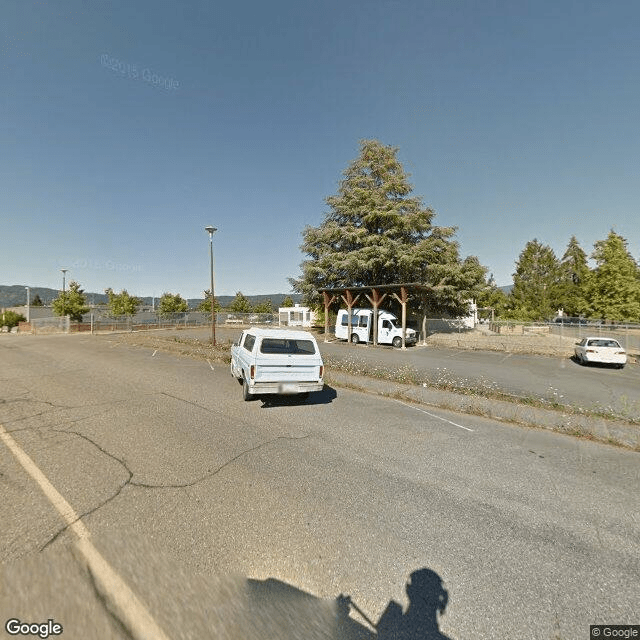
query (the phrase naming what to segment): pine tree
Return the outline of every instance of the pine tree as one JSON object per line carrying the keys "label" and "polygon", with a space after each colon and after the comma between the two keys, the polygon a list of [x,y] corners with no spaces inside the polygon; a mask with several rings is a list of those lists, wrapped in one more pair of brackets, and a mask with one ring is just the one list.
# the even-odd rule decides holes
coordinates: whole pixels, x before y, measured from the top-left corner
{"label": "pine tree", "polygon": [[567,316],[581,316],[589,312],[589,304],[586,297],[590,271],[587,261],[587,254],[580,246],[576,237],[572,236],[559,265],[558,304]]}
{"label": "pine tree", "polygon": [[[198,311],[211,313],[211,290],[205,290],[203,294],[205,299],[198,305]],[[214,311],[218,311],[222,308],[217,298],[214,295]]]}
{"label": "pine tree", "polygon": [[518,260],[514,276],[514,285],[508,300],[508,309],[505,316],[525,321],[545,321],[550,319],[557,309],[558,292],[558,261],[552,249],[535,239],[527,243]]}
{"label": "pine tree", "polygon": [[254,313],[262,313],[266,314],[269,313],[273,313],[273,304],[271,299],[266,299],[254,305],[253,310]]}
{"label": "pine tree", "polygon": [[233,311],[239,313],[249,313],[251,310],[251,304],[248,298],[245,297],[241,292],[237,292],[235,297],[228,307],[230,311]]}
{"label": "pine tree", "polygon": [[486,269],[474,258],[460,261],[458,244],[453,240],[456,228],[433,226],[434,210],[423,205],[419,197],[411,196],[412,188],[397,155],[398,149],[373,140],[361,140],[359,155],[344,172],[337,194],[326,198],[329,209],[320,227],[305,227],[301,249],[310,258],[302,263],[302,277],[290,280],[295,291],[303,293],[306,304],[314,305],[320,301],[318,288],[418,282],[437,287],[424,303],[433,312],[463,313],[468,301],[483,286]]}
{"label": "pine tree", "polygon": [[616,321],[638,322],[640,318],[640,270],[637,263],[628,251],[626,239],[611,230],[607,238],[595,243],[592,257],[597,265],[590,280],[588,288],[588,295],[591,313],[595,317]]}

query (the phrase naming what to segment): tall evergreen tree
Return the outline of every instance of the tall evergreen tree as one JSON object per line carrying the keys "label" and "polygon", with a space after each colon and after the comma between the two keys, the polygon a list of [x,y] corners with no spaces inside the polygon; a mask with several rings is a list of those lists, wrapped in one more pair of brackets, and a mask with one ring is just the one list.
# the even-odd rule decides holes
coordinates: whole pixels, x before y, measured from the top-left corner
{"label": "tall evergreen tree", "polygon": [[290,280],[294,290],[304,294],[305,302],[311,305],[319,302],[318,288],[418,282],[439,287],[427,298],[430,311],[457,313],[465,311],[466,303],[483,286],[486,269],[474,258],[460,261],[458,244],[453,240],[456,228],[433,226],[434,210],[423,205],[419,197],[411,196],[412,189],[407,175],[397,157],[397,148],[384,145],[376,140],[361,140],[359,155],[344,172],[337,194],[326,198],[329,209],[319,227],[305,227],[301,250],[310,257],[302,263],[302,277]]}
{"label": "tall evergreen tree", "polygon": [[558,285],[558,260],[551,248],[535,239],[527,243],[518,260],[514,276],[514,285],[509,298],[509,307],[505,315],[525,321],[545,321],[555,314],[557,307]]}
{"label": "tall evergreen tree", "polygon": [[572,236],[562,257],[559,264],[558,301],[559,307],[563,309],[565,314],[569,316],[580,316],[589,312],[589,304],[587,300],[587,290],[590,271],[587,261],[587,254],[580,246],[576,237]]}
{"label": "tall evergreen tree", "polygon": [[588,294],[591,313],[594,317],[599,317],[609,320],[638,322],[640,318],[640,270],[637,263],[628,251],[626,239],[611,230],[607,238],[595,243],[592,257],[597,265],[590,280]]}

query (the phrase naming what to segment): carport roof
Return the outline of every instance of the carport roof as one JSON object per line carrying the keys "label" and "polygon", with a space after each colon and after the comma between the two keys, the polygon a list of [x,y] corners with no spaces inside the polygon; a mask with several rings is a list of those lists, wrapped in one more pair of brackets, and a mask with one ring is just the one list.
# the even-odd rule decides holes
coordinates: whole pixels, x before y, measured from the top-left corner
{"label": "carport roof", "polygon": [[336,287],[318,288],[319,293],[325,292],[330,293],[338,293],[346,291],[369,291],[374,289],[383,290],[387,290],[405,288],[415,289],[421,291],[431,291],[439,287],[420,283],[398,283],[394,284],[380,284],[364,286],[350,286]]}

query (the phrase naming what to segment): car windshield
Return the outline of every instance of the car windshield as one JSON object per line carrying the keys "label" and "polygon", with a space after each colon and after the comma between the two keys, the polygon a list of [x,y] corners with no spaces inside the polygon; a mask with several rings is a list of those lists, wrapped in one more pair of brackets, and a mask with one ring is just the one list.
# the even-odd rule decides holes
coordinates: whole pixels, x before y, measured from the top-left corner
{"label": "car windshield", "polygon": [[285,354],[308,355],[314,355],[316,352],[314,341],[303,339],[264,338],[261,343],[260,352],[264,354]]}

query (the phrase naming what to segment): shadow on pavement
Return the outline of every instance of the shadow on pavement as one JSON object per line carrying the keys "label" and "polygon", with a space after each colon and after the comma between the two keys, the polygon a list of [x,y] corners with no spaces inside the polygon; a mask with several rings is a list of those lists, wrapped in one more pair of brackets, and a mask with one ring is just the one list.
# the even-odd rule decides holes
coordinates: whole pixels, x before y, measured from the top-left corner
{"label": "shadow on pavement", "polygon": [[[271,578],[263,581],[251,579],[247,580],[247,606],[251,621],[251,632],[247,629],[245,633],[254,633],[256,638],[278,638],[284,640],[312,640],[316,638],[330,640],[453,640],[439,631],[438,617],[444,614],[448,601],[448,594],[439,575],[430,569],[422,568],[412,573],[406,587],[409,604],[405,611],[396,601],[390,601],[377,623],[373,622],[349,596],[340,595],[334,600],[323,600],[281,581]],[[254,638],[251,634],[246,640]]]}
{"label": "shadow on pavement", "polygon": [[259,396],[262,401],[262,408],[267,408],[281,406],[308,405],[319,404],[329,404],[337,397],[337,393],[335,389],[325,384],[323,391],[315,392],[306,395],[302,394],[298,395],[279,395],[275,394]]}

